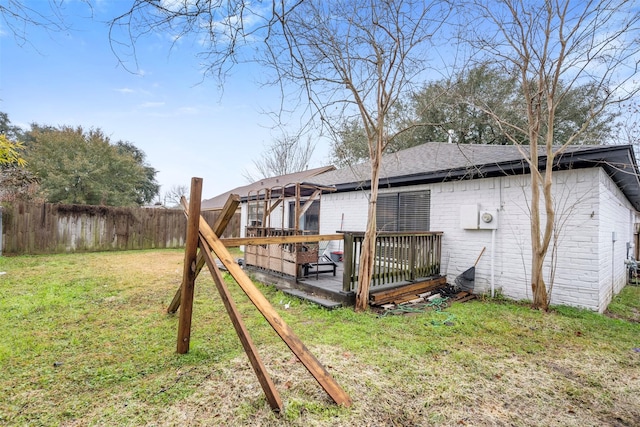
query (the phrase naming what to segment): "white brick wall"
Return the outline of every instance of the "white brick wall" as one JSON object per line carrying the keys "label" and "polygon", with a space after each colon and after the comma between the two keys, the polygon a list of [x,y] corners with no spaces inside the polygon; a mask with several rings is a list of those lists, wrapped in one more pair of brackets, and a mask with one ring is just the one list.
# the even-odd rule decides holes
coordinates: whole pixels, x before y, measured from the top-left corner
{"label": "white brick wall", "polygon": [[[296,200],[293,197],[285,199],[284,203],[280,203],[271,213],[268,218],[265,226],[276,228],[288,228],[289,205]],[[240,233],[241,237],[246,237],[246,227],[248,220],[248,203],[245,202],[241,204],[241,231]]]}
{"label": "white brick wall", "polygon": [[[444,231],[442,269],[451,284],[457,275],[472,266],[483,247],[487,249],[476,267],[476,293],[489,291],[491,284],[491,265],[493,260],[494,286],[507,296],[516,299],[531,299],[530,278],[530,189],[529,176],[513,176],[406,187],[380,192],[414,191],[424,189],[431,189],[431,231]],[[551,283],[551,266],[554,261],[556,268],[552,293],[552,303],[583,307],[602,312],[611,298],[612,281],[617,293],[625,284],[624,260],[626,256],[626,242],[632,241],[635,213],[618,188],[600,168],[554,172],[554,196],[558,229],[557,248],[550,247],[545,272],[547,284]],[[357,191],[348,193],[326,194],[322,196],[320,219],[320,234],[333,233],[337,230],[365,231],[368,192]],[[492,230],[464,230],[460,225],[460,205],[478,204],[481,210],[497,212],[499,224],[492,249]],[[616,231],[617,239],[612,270],[611,231]]]}
{"label": "white brick wall", "polygon": [[[370,192],[366,191],[356,191],[345,193],[324,194],[321,199],[320,210],[320,234],[333,234],[340,230],[347,231],[364,231],[367,219],[368,197]],[[336,241],[330,241],[328,251],[339,250],[343,250],[340,246],[342,242]]]}
{"label": "white brick wall", "polygon": [[[598,217],[600,227],[599,238],[600,242],[599,249],[600,260],[599,305],[598,310],[602,312],[611,300],[613,295],[617,294],[626,284],[626,270],[624,261],[627,256],[627,243],[633,243],[634,223],[638,222],[637,214],[616,185],[601,170],[599,184],[600,192]],[[612,235],[615,231],[617,241],[613,242]]]}

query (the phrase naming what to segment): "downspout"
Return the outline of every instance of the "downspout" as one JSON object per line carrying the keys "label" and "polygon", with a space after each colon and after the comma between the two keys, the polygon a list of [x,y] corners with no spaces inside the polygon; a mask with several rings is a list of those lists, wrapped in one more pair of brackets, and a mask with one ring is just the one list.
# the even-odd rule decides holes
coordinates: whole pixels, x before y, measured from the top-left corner
{"label": "downspout", "polygon": [[612,270],[612,286],[611,290],[612,290],[611,300],[612,302],[615,294],[615,251],[616,233],[614,230],[612,233],[612,266],[611,264]]}

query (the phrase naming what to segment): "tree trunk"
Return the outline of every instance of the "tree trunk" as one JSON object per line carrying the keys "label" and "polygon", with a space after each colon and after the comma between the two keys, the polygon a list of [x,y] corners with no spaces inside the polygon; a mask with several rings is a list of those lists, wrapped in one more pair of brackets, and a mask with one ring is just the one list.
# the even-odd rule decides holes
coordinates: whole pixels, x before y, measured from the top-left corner
{"label": "tree trunk", "polygon": [[543,275],[544,260],[545,256],[538,250],[534,250],[532,260],[532,279],[531,283],[533,295],[533,308],[540,309],[547,311],[548,309],[548,298],[546,286]]}
{"label": "tree trunk", "polygon": [[552,154],[547,153],[547,170],[545,170],[542,186],[542,195],[544,199],[546,217],[545,222],[544,233],[541,228],[540,207],[540,184],[541,176],[538,170],[532,170],[532,177],[531,181],[532,187],[531,220],[532,258],[531,284],[533,296],[533,308],[547,311],[549,307],[549,296],[544,278],[544,262],[550,243],[553,230],[555,215],[555,211],[553,207],[552,190],[552,171],[551,166],[553,161]]}
{"label": "tree trunk", "polygon": [[368,219],[359,262],[358,275],[358,287],[356,295],[355,311],[363,311],[367,309],[369,304],[369,289],[375,261],[375,247],[377,230],[376,217],[378,190],[379,171],[382,153],[382,143],[377,143],[371,153],[371,189],[368,207]]}
{"label": "tree trunk", "polygon": [[373,216],[374,220],[368,222],[364,237],[359,263],[358,274],[358,288],[356,294],[356,298],[355,311],[364,311],[368,308],[369,302],[369,292],[371,279],[374,265],[375,257],[376,225],[375,217],[376,201],[370,200],[368,209],[369,215],[374,212]]}

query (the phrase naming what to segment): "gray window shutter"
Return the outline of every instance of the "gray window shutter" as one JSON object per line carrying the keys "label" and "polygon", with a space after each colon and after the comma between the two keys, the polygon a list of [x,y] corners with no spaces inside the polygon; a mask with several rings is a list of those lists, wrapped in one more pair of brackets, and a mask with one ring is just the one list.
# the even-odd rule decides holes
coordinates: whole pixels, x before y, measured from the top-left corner
{"label": "gray window shutter", "polygon": [[378,231],[394,231],[398,232],[411,231],[429,231],[430,227],[430,190],[408,192],[379,195],[377,205],[376,218]]}
{"label": "gray window shutter", "polygon": [[387,194],[379,195],[378,197],[376,209],[376,224],[379,231],[398,231],[398,219],[397,215],[398,211],[398,196],[397,192],[392,194]]}
{"label": "gray window shutter", "polygon": [[422,191],[399,193],[398,210],[398,231],[429,231],[430,225],[429,221],[430,215],[430,194],[429,190]]}

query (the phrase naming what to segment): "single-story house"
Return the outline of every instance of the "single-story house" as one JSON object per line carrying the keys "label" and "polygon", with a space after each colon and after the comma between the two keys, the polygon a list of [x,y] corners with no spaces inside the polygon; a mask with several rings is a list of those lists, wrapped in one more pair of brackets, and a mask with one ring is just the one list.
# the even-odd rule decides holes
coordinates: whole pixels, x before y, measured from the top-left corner
{"label": "single-story house", "polygon": [[[488,292],[493,288],[513,299],[532,299],[530,280],[531,247],[530,222],[531,193],[529,168],[518,147],[499,145],[465,145],[431,142],[384,156],[380,173],[377,224],[379,230],[400,231],[423,229],[443,232],[441,273],[452,279],[474,264],[484,246],[487,252],[478,260],[474,292]],[[636,253],[640,205],[640,181],[633,147],[628,145],[571,146],[555,160],[553,188],[557,233],[548,252],[545,281],[550,284],[551,267],[555,265],[551,302],[603,312],[614,296],[627,284],[625,260]],[[335,187],[335,191],[322,195],[320,207],[320,234],[333,233],[337,230],[364,230],[370,191],[369,164],[326,172],[311,179],[314,184]],[[542,170],[546,160],[544,156],[539,159]]]}
{"label": "single-story house", "polygon": [[[476,267],[474,293],[489,292],[493,289],[512,299],[532,299],[530,280],[531,247],[530,242],[530,205],[531,195],[529,167],[518,147],[498,145],[468,145],[431,142],[384,156],[380,173],[377,224],[380,231],[442,231],[439,273],[447,276],[449,283],[475,263],[482,250],[486,248]],[[640,180],[633,148],[627,145],[569,146],[555,161],[553,187],[557,231],[548,253],[545,279],[548,284],[554,267],[551,303],[581,307],[603,312],[615,294],[627,284],[626,259],[637,254],[637,225],[640,221]],[[314,198],[315,209],[308,209],[305,214],[314,217],[300,223],[302,227],[312,224],[313,232],[332,235],[338,231],[365,231],[370,190],[369,164],[365,163],[341,169],[318,168],[310,176],[270,178],[271,182],[253,183],[249,191],[238,192],[242,198],[242,225],[252,226],[260,216],[251,202],[260,199],[260,189],[296,181],[308,188],[322,188],[321,196]],[[293,198],[286,198],[268,217],[270,227],[292,227]],[[340,249],[341,241],[331,241],[328,250]],[[544,169],[545,157],[540,157],[540,168]],[[305,203],[304,193],[298,203]]]}

